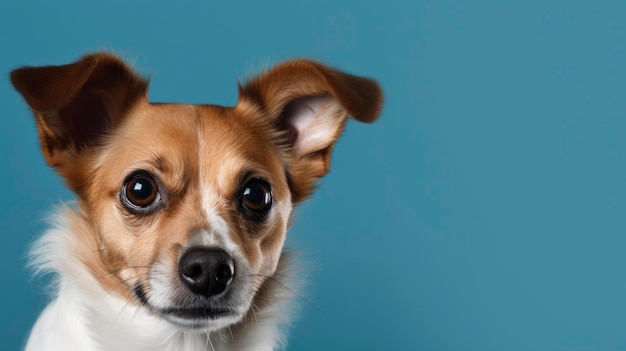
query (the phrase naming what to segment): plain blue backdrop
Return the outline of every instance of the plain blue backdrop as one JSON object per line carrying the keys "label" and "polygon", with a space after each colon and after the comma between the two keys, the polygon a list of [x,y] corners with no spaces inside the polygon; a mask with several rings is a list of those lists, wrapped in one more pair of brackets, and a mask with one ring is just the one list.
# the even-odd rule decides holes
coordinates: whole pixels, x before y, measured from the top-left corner
{"label": "plain blue backdrop", "polygon": [[126,57],[139,71],[152,76],[151,100],[232,105],[237,99],[236,80],[289,57],[305,56],[379,80],[387,96],[381,120],[373,125],[350,124],[335,151],[332,170],[313,198],[298,210],[298,219],[290,233],[289,245],[299,250],[312,268],[300,318],[291,329],[290,350],[626,350],[626,5],[621,1],[351,1],[277,1],[183,1],[173,5],[144,1],[69,2],[57,1],[0,3],[0,88],[1,240],[0,349],[18,350],[46,300],[44,285],[24,269],[26,248],[45,227],[42,218],[59,202],[73,197],[42,160],[30,111],[8,82],[8,71],[21,65],[65,64],[92,50],[108,50]]}

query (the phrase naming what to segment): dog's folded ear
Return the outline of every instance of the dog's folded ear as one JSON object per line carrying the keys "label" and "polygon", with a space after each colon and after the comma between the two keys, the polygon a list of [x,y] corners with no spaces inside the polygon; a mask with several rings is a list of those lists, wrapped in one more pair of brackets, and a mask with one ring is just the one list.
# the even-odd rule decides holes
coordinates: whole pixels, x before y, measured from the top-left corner
{"label": "dog's folded ear", "polygon": [[107,132],[119,124],[124,115],[137,101],[146,97],[148,86],[148,82],[135,74],[117,57],[104,53],[100,53],[86,56],[74,63],[60,66],[25,67],[12,71],[10,77],[15,88],[22,94],[34,113],[44,156],[48,164],[67,177],[68,167],[82,151],[96,145]]}
{"label": "dog's folded ear", "polygon": [[252,103],[262,109],[264,116],[280,133],[277,143],[288,150],[286,163],[294,202],[298,202],[309,196],[315,185],[315,181],[329,172],[331,150],[342,132],[348,115],[359,121],[369,123],[375,121],[381,110],[383,96],[379,85],[373,80],[348,74],[309,60],[293,60],[280,65],[239,87],[239,104]]}

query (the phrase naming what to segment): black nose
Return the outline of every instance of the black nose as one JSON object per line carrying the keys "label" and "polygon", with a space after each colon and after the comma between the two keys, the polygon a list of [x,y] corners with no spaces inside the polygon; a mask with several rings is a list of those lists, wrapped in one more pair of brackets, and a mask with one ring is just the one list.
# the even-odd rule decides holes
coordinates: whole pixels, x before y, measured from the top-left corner
{"label": "black nose", "polygon": [[186,252],[181,258],[179,264],[179,274],[182,280],[189,288],[194,293],[208,297],[218,295],[225,291],[228,286],[233,279],[234,273],[234,263],[231,257],[225,251],[218,249],[194,248]]}

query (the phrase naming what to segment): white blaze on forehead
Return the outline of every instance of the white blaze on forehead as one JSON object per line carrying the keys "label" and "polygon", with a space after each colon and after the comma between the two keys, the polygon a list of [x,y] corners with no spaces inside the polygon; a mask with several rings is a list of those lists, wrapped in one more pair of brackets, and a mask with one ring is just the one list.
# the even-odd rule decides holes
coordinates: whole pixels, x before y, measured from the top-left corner
{"label": "white blaze on forehead", "polygon": [[189,246],[198,246],[222,248],[232,256],[236,256],[241,251],[233,241],[230,236],[230,229],[227,222],[218,214],[217,207],[222,199],[219,196],[210,185],[203,182],[200,187],[201,195],[201,205],[206,217],[206,222],[204,228],[194,235],[189,242]]}
{"label": "white blaze on forehead", "polygon": [[205,214],[206,222],[201,230],[200,230],[192,236],[189,242],[189,246],[198,246],[222,248],[231,253],[237,248],[230,238],[230,229],[226,221],[217,213],[216,208],[215,194],[209,187],[201,186],[202,209]]}
{"label": "white blaze on forehead", "polygon": [[230,155],[221,155],[219,161],[206,152],[206,147],[201,130],[198,135],[199,152],[198,153],[199,187],[201,194],[201,206],[206,218],[206,222],[203,230],[193,236],[189,244],[208,247],[218,247],[223,249],[232,255],[239,252],[240,250],[230,237],[230,229],[225,219],[220,215],[218,210],[224,203],[230,201],[222,196],[222,193],[228,191],[228,187],[238,175],[238,172],[245,163],[242,158],[238,157],[232,151]]}
{"label": "white blaze on forehead", "polygon": [[224,239],[228,237],[229,229],[227,222],[219,215],[217,209],[221,200],[221,198],[219,194],[210,183],[209,185],[207,180],[202,177],[203,172],[201,172],[200,180],[201,204],[202,210],[205,216],[206,222],[203,227],[205,228],[200,236],[202,237],[201,242],[195,243],[198,245],[220,247],[223,243]]}

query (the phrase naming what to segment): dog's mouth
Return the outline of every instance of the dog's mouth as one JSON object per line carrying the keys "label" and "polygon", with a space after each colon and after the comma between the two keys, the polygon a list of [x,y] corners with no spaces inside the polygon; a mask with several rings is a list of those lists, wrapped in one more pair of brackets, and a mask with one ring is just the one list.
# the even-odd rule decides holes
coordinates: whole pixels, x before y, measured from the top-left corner
{"label": "dog's mouth", "polygon": [[176,325],[186,328],[205,328],[215,324],[220,324],[225,320],[234,320],[239,318],[239,315],[235,309],[213,300],[193,301],[187,304],[183,305],[164,308],[157,308],[150,303],[144,288],[142,284],[136,284],[133,289],[133,293],[143,307],[147,308],[153,313]]}
{"label": "dog's mouth", "polygon": [[219,308],[214,307],[210,306],[199,306],[197,307],[171,308],[159,310],[157,311],[161,314],[174,317],[181,319],[199,320],[202,319],[215,319],[235,314],[231,309]]}

